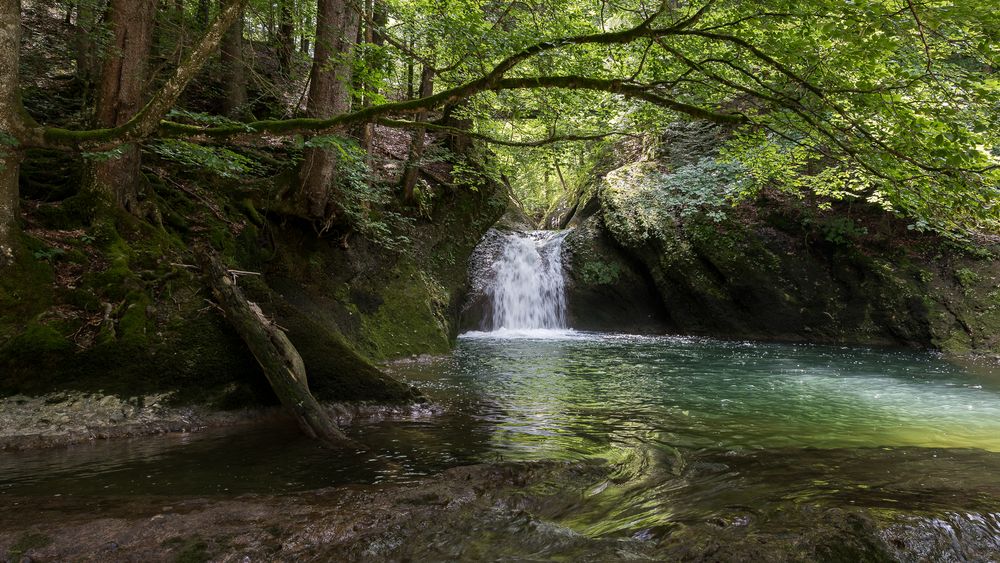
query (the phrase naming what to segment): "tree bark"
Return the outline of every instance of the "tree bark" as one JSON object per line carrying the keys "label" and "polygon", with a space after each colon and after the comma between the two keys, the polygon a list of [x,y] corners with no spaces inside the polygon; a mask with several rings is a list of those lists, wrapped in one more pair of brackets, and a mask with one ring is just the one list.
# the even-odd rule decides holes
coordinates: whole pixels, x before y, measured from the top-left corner
{"label": "tree bark", "polygon": [[364,448],[343,434],[328,413],[318,402],[308,388],[306,371],[301,356],[282,330],[264,316],[257,305],[247,301],[217,257],[207,250],[201,249],[198,253],[204,277],[218,303],[225,313],[227,319],[246,344],[260,365],[272,388],[284,407],[295,419],[304,434],[332,448]]}
{"label": "tree bark", "polygon": [[[119,126],[130,120],[143,106],[149,54],[152,43],[152,30],[155,18],[157,0],[112,0],[110,19],[115,40],[105,54],[97,103],[96,119],[98,126],[107,128]],[[148,211],[140,195],[144,189],[139,146],[132,144],[120,146],[115,157],[93,164],[88,177],[89,188],[125,210],[137,215],[144,215]]]}
{"label": "tree bark", "polygon": [[21,154],[17,146],[19,133],[24,126],[26,117],[21,105],[19,79],[19,58],[21,33],[20,0],[0,0],[0,272],[14,262],[15,253],[19,251],[20,225],[18,178]]}
{"label": "tree bark", "polygon": [[[316,42],[306,112],[310,118],[327,118],[350,111],[351,102],[350,87],[352,77],[353,51],[359,24],[359,15],[343,0],[318,0]],[[318,148],[308,148],[305,152],[299,175],[298,205],[307,217],[328,222],[332,220],[333,214],[330,204],[330,192],[337,161],[336,153],[330,150]]]}
{"label": "tree bark", "polygon": [[277,35],[279,72],[285,77],[289,77],[291,73],[292,56],[295,50],[294,43],[294,31],[293,0],[281,0],[279,8],[279,22]]}
{"label": "tree bark", "polygon": [[223,103],[223,113],[229,117],[238,118],[247,101],[246,82],[243,53],[243,35],[244,25],[243,10],[231,24],[222,38],[221,49],[221,62],[224,75],[225,95]]}
{"label": "tree bark", "polygon": [[[89,93],[97,75],[97,47],[93,39],[96,32],[97,16],[98,9],[94,0],[81,0],[77,5],[77,13],[75,30],[76,68],[76,77],[84,84],[85,92]],[[85,98],[84,103],[88,102]]]}
{"label": "tree bark", "polygon": [[198,0],[198,5],[196,17],[199,28],[203,30],[207,28],[210,16],[210,0]]}
{"label": "tree bark", "polygon": [[386,6],[384,0],[373,0],[373,11],[372,15],[373,21],[373,25],[371,42],[378,46],[382,46],[386,44],[385,28],[388,22],[388,11]]}
{"label": "tree bark", "polygon": [[[425,127],[417,127],[413,133],[413,138],[410,145],[407,163],[402,180],[402,190],[404,203],[412,203],[415,199],[415,187],[419,172],[420,160],[423,156],[425,145]],[[434,69],[428,65],[424,65],[421,73],[420,92],[420,98],[427,97],[433,94],[433,85]],[[417,113],[415,120],[419,123],[427,122],[427,110],[422,110]]]}

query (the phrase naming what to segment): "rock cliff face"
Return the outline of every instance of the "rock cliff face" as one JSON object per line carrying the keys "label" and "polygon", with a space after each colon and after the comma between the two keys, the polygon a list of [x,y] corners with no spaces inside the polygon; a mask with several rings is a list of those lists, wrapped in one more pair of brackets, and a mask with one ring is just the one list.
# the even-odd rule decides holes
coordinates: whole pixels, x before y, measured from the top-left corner
{"label": "rock cliff face", "polygon": [[564,265],[567,271],[567,319],[570,326],[581,330],[616,331],[635,333],[658,333],[668,331],[667,316],[650,278],[642,264],[622,251],[606,230],[599,214],[581,220],[567,236],[564,246]]}
{"label": "rock cliff face", "polygon": [[[726,199],[740,180],[740,168],[714,159],[721,133],[712,127],[693,124],[668,128],[659,151],[646,151],[638,160],[608,165],[595,171],[591,182],[546,220],[548,224],[578,226],[567,242],[572,281],[571,309],[596,309],[594,303],[630,303],[623,295],[640,296],[642,282],[649,280],[657,298],[645,307],[670,332],[728,337],[870,344],[898,344],[934,348],[957,353],[1000,353],[1000,246],[987,235],[975,242],[962,244],[910,230],[904,220],[864,203],[833,202],[827,210],[779,191],[766,191],[733,205]],[[594,328],[630,328],[635,311],[609,315]]]}

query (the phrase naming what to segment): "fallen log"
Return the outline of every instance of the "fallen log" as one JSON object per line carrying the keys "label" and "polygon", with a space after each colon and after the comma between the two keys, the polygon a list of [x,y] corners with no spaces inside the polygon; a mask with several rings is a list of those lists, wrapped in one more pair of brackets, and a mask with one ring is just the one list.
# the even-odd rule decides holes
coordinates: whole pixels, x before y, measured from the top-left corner
{"label": "fallen log", "polygon": [[362,445],[346,437],[327,412],[309,391],[305,366],[297,350],[281,329],[263,314],[259,306],[247,300],[237,286],[231,271],[224,267],[218,257],[210,249],[200,248],[196,250],[204,279],[227,319],[247,346],[261,367],[272,388],[284,407],[293,415],[304,434],[320,441],[327,447],[365,449]]}

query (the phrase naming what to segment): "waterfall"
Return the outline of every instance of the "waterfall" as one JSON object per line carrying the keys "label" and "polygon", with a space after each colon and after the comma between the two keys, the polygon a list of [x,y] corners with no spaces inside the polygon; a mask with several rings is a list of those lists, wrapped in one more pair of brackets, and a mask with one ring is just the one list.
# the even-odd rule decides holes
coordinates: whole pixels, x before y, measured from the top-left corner
{"label": "waterfall", "polygon": [[492,265],[494,276],[488,291],[492,300],[492,327],[494,331],[505,330],[566,329],[565,281],[562,266],[561,253],[566,231],[531,231],[505,234],[504,246]]}

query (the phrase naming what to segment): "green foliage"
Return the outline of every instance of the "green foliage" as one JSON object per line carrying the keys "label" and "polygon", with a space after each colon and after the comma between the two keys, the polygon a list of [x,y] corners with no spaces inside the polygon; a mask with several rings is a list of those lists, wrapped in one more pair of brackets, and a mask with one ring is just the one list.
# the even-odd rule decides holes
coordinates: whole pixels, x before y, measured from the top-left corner
{"label": "green foliage", "polygon": [[740,192],[745,177],[741,164],[730,162],[721,162],[711,157],[705,157],[690,165],[684,165],[672,172],[661,171],[655,162],[642,162],[620,168],[608,173],[602,199],[612,211],[605,218],[611,228],[630,240],[643,240],[654,237],[663,239],[679,220],[699,215],[716,222],[726,219],[726,208],[731,205],[733,195]]}
{"label": "green foliage", "polygon": [[168,118],[179,121],[211,126],[242,126],[248,130],[244,124],[224,116],[217,115],[180,109],[173,109],[166,114]]}
{"label": "green foliage", "polygon": [[54,261],[66,254],[63,249],[56,247],[43,247],[33,251],[33,257],[38,260],[44,260],[50,262]]}
{"label": "green foliage", "polygon": [[175,162],[189,168],[209,172],[224,178],[233,178],[260,175],[263,171],[262,165],[253,159],[221,146],[207,146],[176,139],[164,139],[150,145],[150,149],[163,159]]}
{"label": "green foliage", "polygon": [[848,245],[852,244],[862,237],[868,234],[867,228],[856,224],[851,218],[842,216],[834,216],[816,221],[807,218],[803,220],[803,224],[808,227],[815,226],[823,236],[824,240],[837,245]]}
{"label": "green foliage", "polygon": [[0,147],[16,147],[19,143],[16,137],[12,136],[8,132],[4,131],[0,131]]}
{"label": "green foliage", "polygon": [[125,153],[129,145],[122,145],[106,151],[90,152],[84,152],[81,156],[86,160],[93,162],[105,162],[119,158]]}
{"label": "green foliage", "polygon": [[966,268],[962,268],[955,271],[955,278],[961,286],[968,289],[975,285],[980,280],[980,276],[973,270]]}
{"label": "green foliage", "polygon": [[393,192],[390,186],[373,181],[373,176],[367,162],[366,153],[354,139],[336,135],[322,135],[302,142],[305,147],[335,150],[339,158],[338,163],[334,200],[339,209],[339,214],[351,227],[377,244],[386,248],[396,250],[405,248],[410,241],[407,236],[399,234],[409,222],[409,219],[389,209],[387,204],[392,200]]}
{"label": "green foliage", "polygon": [[585,262],[580,269],[579,274],[585,283],[596,285],[609,285],[618,281],[622,274],[622,270],[621,265],[617,262],[607,262],[595,260],[590,260]]}

